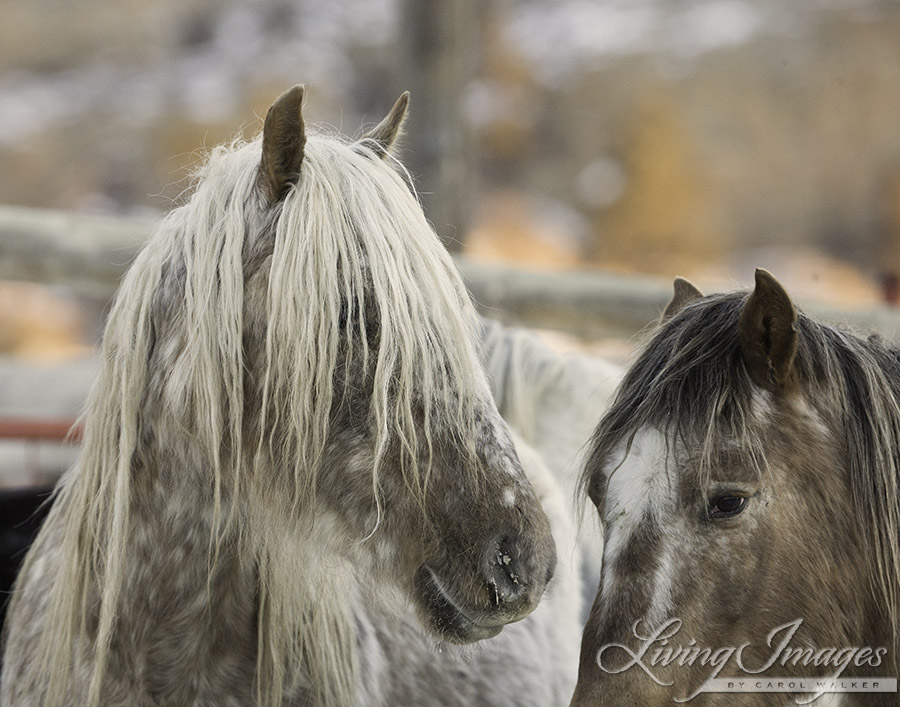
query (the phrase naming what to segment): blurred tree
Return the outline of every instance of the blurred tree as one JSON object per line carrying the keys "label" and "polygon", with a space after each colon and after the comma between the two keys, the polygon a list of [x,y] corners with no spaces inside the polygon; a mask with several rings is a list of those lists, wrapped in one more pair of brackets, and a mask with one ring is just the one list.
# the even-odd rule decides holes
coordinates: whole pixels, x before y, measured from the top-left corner
{"label": "blurred tree", "polygon": [[623,265],[651,272],[668,272],[687,265],[713,262],[722,253],[724,226],[719,216],[715,192],[711,189],[707,165],[697,156],[694,137],[684,122],[677,96],[663,89],[650,89],[642,98],[624,138],[622,158],[626,172],[624,193],[621,198],[600,214],[598,224],[601,237],[595,257],[601,263]]}

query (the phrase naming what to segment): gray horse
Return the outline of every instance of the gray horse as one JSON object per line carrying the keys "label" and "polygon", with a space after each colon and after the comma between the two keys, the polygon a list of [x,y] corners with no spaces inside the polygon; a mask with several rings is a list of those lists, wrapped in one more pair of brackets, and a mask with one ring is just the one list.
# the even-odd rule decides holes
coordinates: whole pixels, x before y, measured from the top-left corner
{"label": "gray horse", "polygon": [[[190,199],[166,218],[123,280],[104,335],[100,371],[84,416],[84,443],[78,462],[59,484],[51,514],[25,561],[8,614],[0,703],[2,707],[228,705],[564,705],[574,685],[580,600],[568,515],[555,480],[533,452],[521,446],[527,474],[493,401],[476,350],[478,321],[454,266],[430,228],[391,148],[406,114],[406,95],[375,129],[353,142],[308,132],[301,116],[303,89],[295,86],[271,106],[260,139],[214,150]],[[552,590],[535,611],[555,568]]]}

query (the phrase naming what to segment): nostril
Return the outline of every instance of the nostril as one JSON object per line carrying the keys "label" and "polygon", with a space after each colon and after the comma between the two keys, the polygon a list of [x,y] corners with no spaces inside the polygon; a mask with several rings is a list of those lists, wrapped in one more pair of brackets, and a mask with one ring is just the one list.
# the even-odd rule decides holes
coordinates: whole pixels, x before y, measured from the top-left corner
{"label": "nostril", "polygon": [[517,571],[517,563],[514,562],[514,553],[512,548],[512,544],[509,540],[504,538],[498,545],[496,561],[506,576],[509,582],[515,585],[520,585],[519,578]]}
{"label": "nostril", "polygon": [[521,574],[520,565],[517,552],[512,541],[507,538],[502,538],[494,543],[487,557],[485,577],[492,605],[496,607],[516,601],[526,590],[525,582]]}

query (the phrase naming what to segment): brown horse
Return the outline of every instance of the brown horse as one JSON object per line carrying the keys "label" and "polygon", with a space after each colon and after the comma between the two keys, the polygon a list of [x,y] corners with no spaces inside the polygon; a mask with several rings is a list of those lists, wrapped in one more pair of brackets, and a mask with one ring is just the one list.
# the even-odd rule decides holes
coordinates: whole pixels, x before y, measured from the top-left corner
{"label": "brown horse", "polygon": [[[583,638],[575,706],[663,705],[685,700],[698,705],[783,705],[814,700],[816,705],[898,704],[890,683],[898,674],[898,609],[900,605],[900,351],[875,337],[863,340],[798,313],[782,286],[768,272],[757,270],[755,290],[704,297],[687,281],[676,280],[676,294],[648,344],[626,375],[612,405],[598,426],[583,477],[584,488],[598,509],[605,531],[602,579]],[[839,694],[844,686],[858,691]]]}

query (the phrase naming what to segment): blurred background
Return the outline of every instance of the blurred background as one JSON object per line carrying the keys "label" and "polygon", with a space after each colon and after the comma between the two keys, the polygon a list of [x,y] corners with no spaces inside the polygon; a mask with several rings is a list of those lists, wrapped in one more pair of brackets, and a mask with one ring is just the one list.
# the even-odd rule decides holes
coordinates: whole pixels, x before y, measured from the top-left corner
{"label": "blurred background", "polygon": [[[402,90],[412,90],[412,108],[401,156],[417,180],[427,214],[447,246],[459,254],[480,302],[498,295],[476,277],[502,266],[512,289],[527,283],[580,283],[607,293],[611,309],[630,307],[620,288],[648,293],[663,304],[673,275],[689,276],[705,291],[749,285],[756,265],[769,268],[800,301],[883,315],[896,300],[900,255],[900,4],[894,0],[421,0],[154,0],[1,0],[0,46],[0,204],[131,219],[144,225],[177,204],[205,150],[238,134],[254,135],[271,101],[294,82],[307,84],[306,119],[351,135],[381,119]],[[100,334],[111,287],[79,287],[23,261],[3,218],[25,218],[0,208],[0,277],[0,342],[0,416],[63,421],[77,413],[94,371],[93,348]],[[589,325],[591,310],[520,317],[505,311],[502,295],[492,307],[500,317],[547,329],[558,323],[560,347],[577,346],[624,361],[647,318],[640,314],[606,331]],[[0,484],[39,482],[67,464],[72,450],[48,441],[23,444],[20,437],[0,442]],[[115,255],[114,279],[134,252],[123,246]]]}

